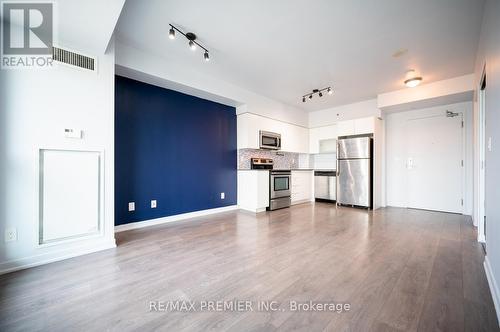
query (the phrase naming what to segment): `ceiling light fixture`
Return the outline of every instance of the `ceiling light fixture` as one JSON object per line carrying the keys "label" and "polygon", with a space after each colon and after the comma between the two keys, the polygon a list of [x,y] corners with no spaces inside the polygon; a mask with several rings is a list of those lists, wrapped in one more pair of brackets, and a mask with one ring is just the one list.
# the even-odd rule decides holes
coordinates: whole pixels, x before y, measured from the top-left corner
{"label": "ceiling light fixture", "polygon": [[408,71],[407,72],[405,78],[404,84],[408,87],[412,88],[418,86],[422,81],[423,80],[421,76],[417,76],[416,71],[412,69]]}
{"label": "ceiling light fixture", "polygon": [[318,89],[313,89],[312,92],[302,96],[302,102],[306,102],[306,98],[312,99],[314,94],[318,94],[319,97],[322,97],[324,91],[328,91],[326,92],[330,95],[334,94],[333,93],[333,91],[331,87],[324,87],[326,88]]}
{"label": "ceiling light fixture", "polygon": [[190,32],[185,33],[170,23],[169,37],[171,39],[175,39],[175,33],[176,31],[183,35],[190,42],[188,43],[190,50],[195,51],[198,45],[203,51],[204,49],[204,53],[203,56],[206,62],[210,60],[209,51],[197,41],[197,37],[194,33]]}

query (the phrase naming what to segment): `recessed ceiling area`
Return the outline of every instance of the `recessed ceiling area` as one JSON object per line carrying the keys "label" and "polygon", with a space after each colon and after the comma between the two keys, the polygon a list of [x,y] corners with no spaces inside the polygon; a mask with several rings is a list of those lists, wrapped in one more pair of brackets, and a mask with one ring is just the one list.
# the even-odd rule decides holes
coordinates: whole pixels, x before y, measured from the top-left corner
{"label": "recessed ceiling area", "polygon": [[[170,59],[165,66],[175,66],[176,59],[183,63],[187,61],[193,69],[304,110],[313,111],[374,98],[380,93],[402,89],[406,70],[415,69],[423,76],[423,84],[472,73],[482,20],[483,0],[441,0],[405,1],[397,0],[363,1],[318,0],[314,1],[271,1],[257,0],[245,2],[225,0],[218,1],[168,0],[156,0],[145,3],[141,1],[127,1],[121,15],[116,33],[118,41]],[[177,39],[173,41],[168,38],[169,23],[195,33],[203,45],[210,49],[210,62],[203,61],[202,55],[193,53],[187,46],[185,40]],[[302,103],[302,96],[321,86],[333,86],[334,93]]]}

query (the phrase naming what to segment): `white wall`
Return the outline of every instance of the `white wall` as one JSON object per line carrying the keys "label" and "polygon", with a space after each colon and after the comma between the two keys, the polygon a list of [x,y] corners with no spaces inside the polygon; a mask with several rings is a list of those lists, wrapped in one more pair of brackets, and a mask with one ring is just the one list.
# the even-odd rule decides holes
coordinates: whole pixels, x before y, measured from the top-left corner
{"label": "white wall", "polygon": [[364,101],[340,106],[312,112],[308,113],[308,120],[309,128],[312,128],[330,125],[340,121],[374,116],[376,117],[380,117],[381,113],[377,106],[377,100],[374,99]]}
{"label": "white wall", "polygon": [[406,88],[377,95],[377,105],[383,111],[403,111],[409,109],[417,109],[428,108],[441,105],[457,103],[471,100],[473,88],[473,74],[466,75],[420,85],[411,89]]}
{"label": "white wall", "polygon": [[[298,125],[307,127],[308,121],[308,117],[307,113],[301,110],[247,90],[211,76],[204,75],[191,69],[187,63],[183,63],[178,59],[171,59],[154,55],[155,54],[145,52],[123,42],[116,41],[116,64],[123,67],[164,80],[164,82],[161,86],[211,100],[214,95],[225,99],[232,100],[237,107],[237,114],[245,113],[247,112]],[[131,78],[141,80],[142,74],[139,77],[131,76]],[[155,82],[146,82],[148,83],[155,84]],[[169,86],[165,84],[172,84]]]}
{"label": "white wall", "polygon": [[[464,191],[464,208],[465,214],[472,215],[473,200],[472,191],[473,186],[472,175],[473,170],[472,137],[472,102],[465,102],[460,103],[429,108],[396,113],[390,113],[385,116],[386,140],[386,197],[388,206],[407,207],[406,192],[407,194],[406,186],[407,170],[405,167],[406,153],[406,139],[405,124],[408,120],[441,114],[447,110],[464,114],[464,130],[465,142],[461,142],[465,145],[464,158],[465,156],[465,177],[466,181]],[[422,135],[427,134],[423,131]]]}
{"label": "white wall", "polygon": [[[497,172],[500,168],[500,155],[499,151],[500,137],[500,23],[500,1],[494,0],[487,0],[484,10],[483,22],[475,67],[475,87],[478,87],[484,66],[486,70],[487,85],[485,101],[486,117],[486,139],[491,138],[492,144],[491,151],[486,150],[486,244],[487,257],[485,265],[490,286],[497,311],[496,315],[500,317],[500,296],[499,292],[500,272],[500,220],[500,176]],[[478,112],[476,101],[474,110],[475,128],[477,133],[477,119]],[[476,138],[476,160],[478,160],[477,137]],[[479,170],[476,164],[476,172]],[[476,100],[477,102],[477,89],[476,91]]]}
{"label": "white wall", "polygon": [[[114,246],[114,66],[114,47],[111,43],[107,54],[98,56],[98,73],[85,71],[60,65],[52,69],[40,70],[2,70],[0,78],[0,205],[0,272],[65,258]],[[38,245],[39,202],[38,187],[38,151],[42,148],[99,150],[104,152],[104,188],[101,192],[104,207],[103,234],[91,239],[77,240],[63,244],[42,247]],[[64,128],[81,128],[84,132],[84,139],[80,140],[64,138]],[[5,227],[15,227],[17,231],[18,241],[4,243],[3,238]],[[64,206],[64,200],[59,203]]]}

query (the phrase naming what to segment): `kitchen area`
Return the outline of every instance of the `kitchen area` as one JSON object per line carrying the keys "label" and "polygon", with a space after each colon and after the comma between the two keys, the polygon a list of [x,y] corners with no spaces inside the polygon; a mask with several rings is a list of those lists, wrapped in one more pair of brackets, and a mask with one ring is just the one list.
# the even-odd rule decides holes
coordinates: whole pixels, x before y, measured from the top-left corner
{"label": "kitchen area", "polygon": [[330,125],[317,128],[304,128],[251,114],[240,114],[238,118],[238,208],[256,213],[290,207],[292,205],[316,201],[345,206],[372,209],[380,208],[382,175],[381,163],[382,141],[382,120],[375,117],[340,122]]}

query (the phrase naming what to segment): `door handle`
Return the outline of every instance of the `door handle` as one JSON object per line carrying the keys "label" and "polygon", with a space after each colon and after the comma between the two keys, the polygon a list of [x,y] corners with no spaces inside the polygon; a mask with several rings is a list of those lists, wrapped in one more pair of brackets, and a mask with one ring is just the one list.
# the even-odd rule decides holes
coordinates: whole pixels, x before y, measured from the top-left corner
{"label": "door handle", "polygon": [[407,159],[407,169],[409,170],[413,169],[414,164],[413,161],[413,157],[412,159],[411,157]]}

